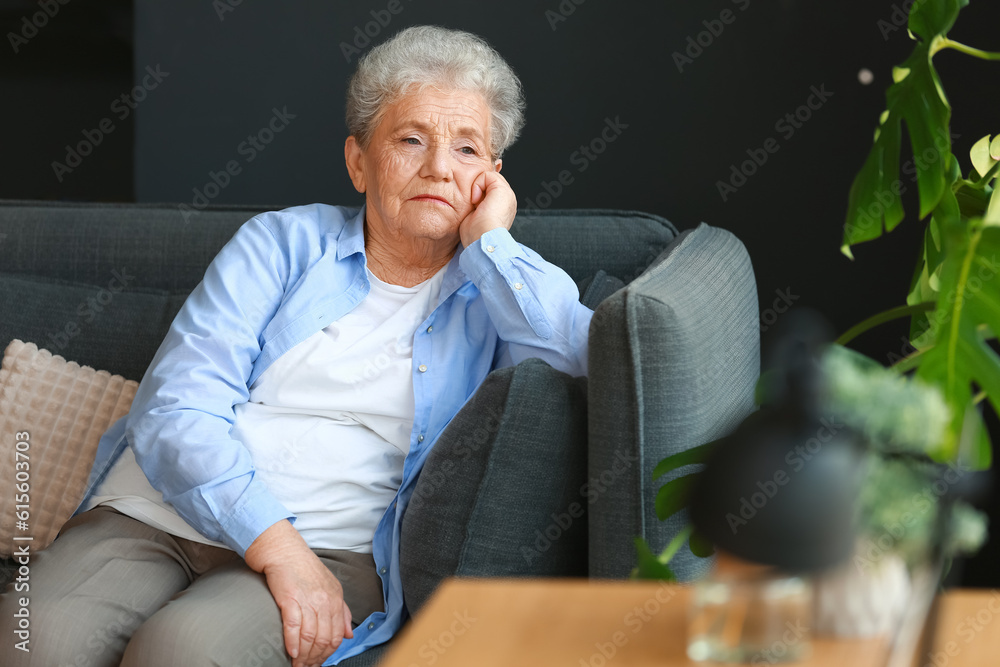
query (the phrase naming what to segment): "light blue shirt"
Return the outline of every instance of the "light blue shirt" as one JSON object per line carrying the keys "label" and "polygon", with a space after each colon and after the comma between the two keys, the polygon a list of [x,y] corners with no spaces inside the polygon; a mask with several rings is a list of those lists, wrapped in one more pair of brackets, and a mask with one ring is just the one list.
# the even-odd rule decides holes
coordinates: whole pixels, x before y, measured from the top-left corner
{"label": "light blue shirt", "polygon": [[[204,278],[185,301],[141,381],[129,414],[114,424],[101,439],[85,502],[125,447],[132,446],[138,463],[152,484],[187,522],[208,538],[226,544],[242,556],[253,541],[274,522],[296,518],[274,498],[256,474],[247,448],[229,435],[235,419],[234,405],[248,402],[250,385],[283,353],[352,310],[370,292],[364,244],[364,210],[315,204],[260,214],[243,225],[209,265]],[[413,341],[414,420],[400,488],[375,529],[372,553],[383,584],[385,611],[370,615],[324,664],[331,665],[390,639],[406,618],[399,568],[400,521],[427,455],[439,435],[491,370],[536,357],[573,376],[587,375],[587,334],[592,311],[580,304],[577,286],[565,272],[514,240],[506,229],[493,229],[465,249],[460,246],[446,268],[436,308],[418,328]]]}

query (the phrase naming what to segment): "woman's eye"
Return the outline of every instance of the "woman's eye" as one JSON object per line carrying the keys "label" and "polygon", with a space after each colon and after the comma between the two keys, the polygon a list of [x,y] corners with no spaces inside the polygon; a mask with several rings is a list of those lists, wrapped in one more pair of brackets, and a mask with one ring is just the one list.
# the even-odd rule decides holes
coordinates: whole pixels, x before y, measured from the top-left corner
{"label": "woman's eye", "polygon": [[409,144],[412,145],[419,145],[419,139],[413,137],[409,137],[404,139],[404,142]]}
{"label": "woman's eye", "polygon": [[464,154],[469,155],[475,155],[477,154],[474,148],[466,146],[460,149]]}

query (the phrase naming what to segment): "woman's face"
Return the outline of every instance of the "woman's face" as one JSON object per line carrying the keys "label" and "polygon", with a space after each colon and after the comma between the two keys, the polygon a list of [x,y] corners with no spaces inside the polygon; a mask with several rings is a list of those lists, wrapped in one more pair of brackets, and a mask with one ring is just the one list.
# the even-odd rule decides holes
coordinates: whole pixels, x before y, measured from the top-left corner
{"label": "woman's face", "polygon": [[474,208],[471,202],[473,181],[485,171],[500,170],[501,162],[491,160],[489,148],[489,108],[478,93],[427,89],[402,98],[387,109],[366,150],[361,150],[354,138],[349,136],[345,149],[348,167],[355,187],[366,194],[368,225],[375,225],[391,237],[404,237],[457,242],[459,225]]}

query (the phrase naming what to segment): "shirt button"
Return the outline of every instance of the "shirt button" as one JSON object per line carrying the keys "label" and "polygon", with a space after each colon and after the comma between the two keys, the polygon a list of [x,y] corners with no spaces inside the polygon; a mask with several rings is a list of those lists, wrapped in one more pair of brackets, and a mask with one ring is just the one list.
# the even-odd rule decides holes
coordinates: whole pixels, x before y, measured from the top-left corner
{"label": "shirt button", "polygon": [[424,440],[424,436],[423,434],[419,434],[417,438],[418,443],[419,442],[421,442]]}
{"label": "shirt button", "polygon": [[491,253],[494,252],[495,248],[495,247],[491,245],[487,245],[489,246],[486,246],[486,251]]}
{"label": "shirt button", "polygon": [[422,373],[427,371],[427,366],[422,364],[418,367],[418,370]]}
{"label": "shirt button", "polygon": [[519,282],[517,282],[513,285],[515,289],[520,290],[523,288],[523,284]]}
{"label": "shirt button", "polygon": [[425,330],[429,333],[432,332],[433,328],[433,325],[431,325]]}
{"label": "shirt button", "polygon": [[387,568],[383,566],[383,567],[380,568],[380,573],[383,574],[383,575],[387,573]]}
{"label": "shirt button", "polygon": [[373,630],[375,626],[375,624],[374,622],[370,622],[367,627],[369,630]]}

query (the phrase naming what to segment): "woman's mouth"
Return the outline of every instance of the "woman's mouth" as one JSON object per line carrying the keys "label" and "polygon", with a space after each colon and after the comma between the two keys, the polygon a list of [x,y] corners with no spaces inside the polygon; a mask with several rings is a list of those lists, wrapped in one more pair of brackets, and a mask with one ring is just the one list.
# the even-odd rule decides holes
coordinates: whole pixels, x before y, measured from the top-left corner
{"label": "woman's mouth", "polygon": [[428,194],[418,195],[410,199],[410,201],[421,201],[426,202],[446,205],[451,206],[450,202],[442,197]]}

